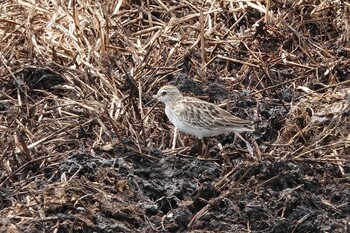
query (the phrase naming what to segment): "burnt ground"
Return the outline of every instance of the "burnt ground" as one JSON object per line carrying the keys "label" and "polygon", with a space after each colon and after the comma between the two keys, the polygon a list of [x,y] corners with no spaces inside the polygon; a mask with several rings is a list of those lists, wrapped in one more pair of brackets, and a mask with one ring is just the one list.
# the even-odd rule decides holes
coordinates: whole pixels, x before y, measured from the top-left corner
{"label": "burnt ground", "polygon": [[[124,2],[119,4],[86,1],[72,6],[37,0],[36,5],[20,1],[0,2],[1,17],[0,90],[0,232],[343,232],[350,232],[350,155],[349,18],[349,4],[341,1],[302,1],[294,2],[262,1],[200,3],[196,1],[174,1]],[[160,87],[166,84],[176,85],[183,93],[215,103],[237,116],[255,121],[255,132],[241,134],[246,142],[233,133],[210,138],[210,159],[198,158],[198,149],[194,137],[179,133],[175,150],[171,150],[173,138],[173,128],[165,116],[163,106],[147,104]]]}

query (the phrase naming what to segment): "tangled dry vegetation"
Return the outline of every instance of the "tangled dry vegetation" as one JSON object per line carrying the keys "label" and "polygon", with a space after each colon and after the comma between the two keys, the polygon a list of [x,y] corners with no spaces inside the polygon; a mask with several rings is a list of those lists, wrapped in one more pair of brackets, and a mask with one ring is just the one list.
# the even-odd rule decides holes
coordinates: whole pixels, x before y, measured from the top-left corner
{"label": "tangled dry vegetation", "polygon": [[[1,232],[173,232],[349,232],[350,212],[350,117],[349,113],[350,91],[350,4],[341,0],[318,0],[282,1],[268,0],[222,1],[170,0],[122,1],[77,0],[69,1],[29,0],[0,0],[0,225]],[[211,161],[196,160],[196,148],[192,146],[193,137],[181,134],[175,151],[171,151],[172,128],[165,117],[161,106],[146,106],[159,87],[169,83],[176,85],[184,92],[218,104],[238,116],[255,121],[255,132],[244,135],[248,144],[230,134],[212,139]]]}

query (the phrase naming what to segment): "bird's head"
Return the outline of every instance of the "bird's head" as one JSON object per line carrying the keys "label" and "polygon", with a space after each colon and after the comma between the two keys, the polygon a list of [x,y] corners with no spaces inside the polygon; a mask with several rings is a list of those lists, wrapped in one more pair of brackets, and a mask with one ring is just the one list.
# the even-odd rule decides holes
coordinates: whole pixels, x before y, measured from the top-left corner
{"label": "bird's head", "polygon": [[178,89],[177,88],[177,87],[171,85],[167,85],[162,87],[158,90],[157,95],[154,96],[154,98],[163,103],[166,104],[176,101],[180,98],[182,97],[182,95]]}

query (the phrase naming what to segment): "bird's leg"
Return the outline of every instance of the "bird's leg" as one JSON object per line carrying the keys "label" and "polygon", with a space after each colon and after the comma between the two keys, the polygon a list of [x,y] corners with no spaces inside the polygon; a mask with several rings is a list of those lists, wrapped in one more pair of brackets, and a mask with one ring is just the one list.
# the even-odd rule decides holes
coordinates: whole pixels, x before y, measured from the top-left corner
{"label": "bird's leg", "polygon": [[201,156],[202,154],[203,149],[202,146],[203,143],[201,139],[197,139],[197,145],[198,151],[198,155]]}
{"label": "bird's leg", "polygon": [[174,127],[174,131],[172,144],[172,148],[170,149],[175,150],[176,146],[177,133],[177,129],[178,128]]}
{"label": "bird's leg", "polygon": [[204,141],[205,147],[204,157],[206,160],[209,156],[209,148],[208,139],[207,138],[203,138],[203,143]]}

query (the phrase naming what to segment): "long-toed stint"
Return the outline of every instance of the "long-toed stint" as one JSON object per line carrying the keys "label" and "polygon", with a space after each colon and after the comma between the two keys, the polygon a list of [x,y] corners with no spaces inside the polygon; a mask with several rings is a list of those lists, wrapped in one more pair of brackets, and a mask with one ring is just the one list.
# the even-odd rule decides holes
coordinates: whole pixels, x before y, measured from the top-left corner
{"label": "long-toed stint", "polygon": [[[198,139],[203,140],[206,146],[206,151],[204,154],[206,158],[208,151],[207,141],[206,137],[210,137],[231,132],[237,132],[254,131],[253,122],[251,121],[242,119],[231,114],[225,110],[211,103],[192,97],[186,97],[181,94],[177,87],[171,85],[167,85],[160,88],[155,98],[159,101],[165,103],[165,112],[168,118],[175,127],[179,130],[190,135],[196,136]],[[202,143],[200,143],[200,153],[202,153]]]}

